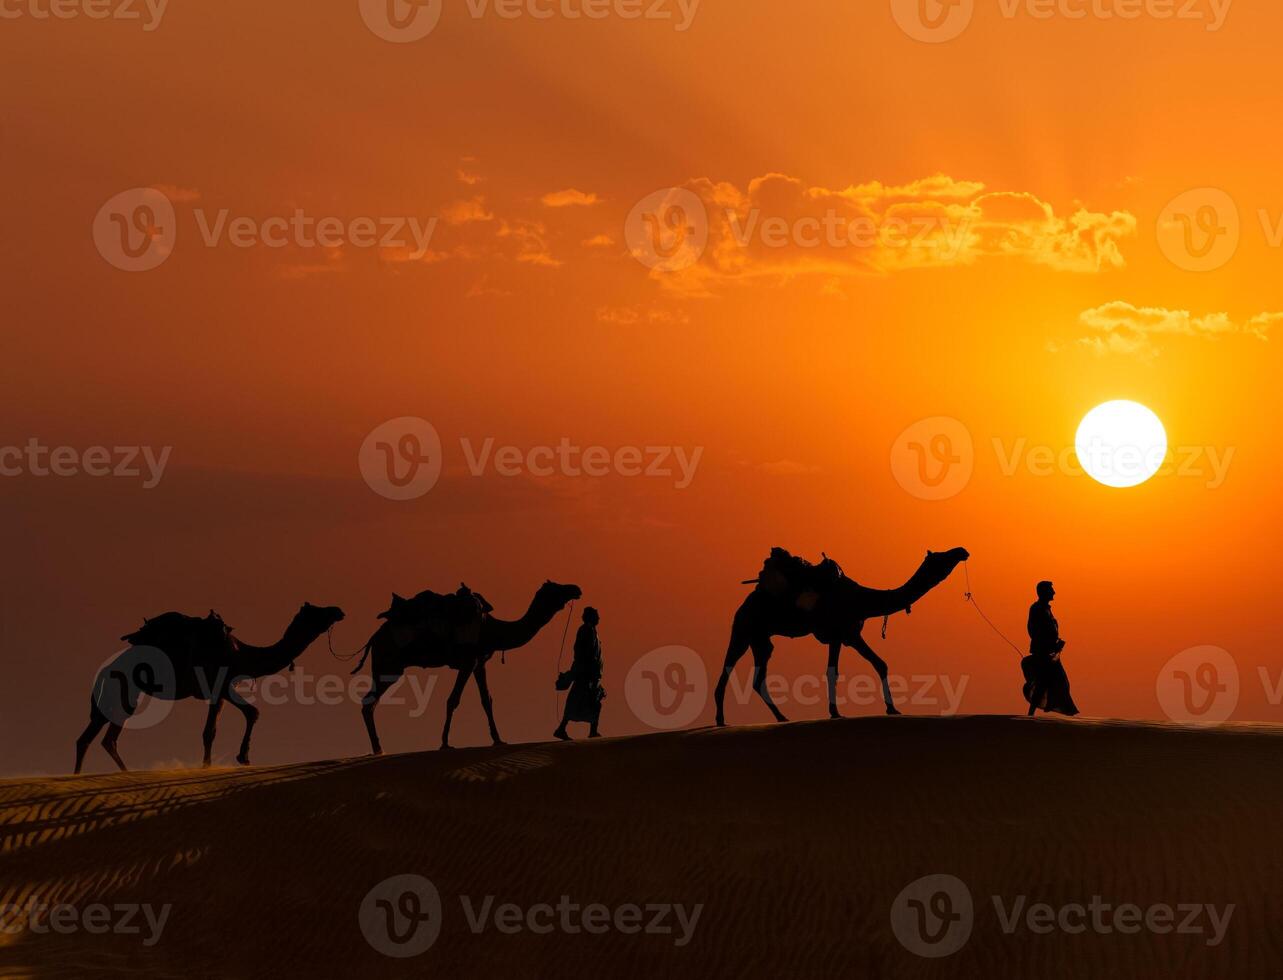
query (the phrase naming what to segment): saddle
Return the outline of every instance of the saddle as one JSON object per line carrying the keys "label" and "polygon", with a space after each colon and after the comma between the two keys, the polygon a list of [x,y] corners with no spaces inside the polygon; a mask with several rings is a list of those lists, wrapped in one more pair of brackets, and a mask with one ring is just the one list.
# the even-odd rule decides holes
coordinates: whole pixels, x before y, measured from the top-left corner
{"label": "saddle", "polygon": [[407,599],[394,593],[389,608],[378,615],[391,627],[399,645],[404,645],[425,632],[438,640],[449,640],[460,645],[474,645],[479,643],[482,625],[494,608],[483,595],[462,584],[454,594],[441,594],[428,590]]}
{"label": "saddle", "polygon": [[235,642],[232,637],[233,628],[227,625],[219,614],[212,610],[206,617],[194,617],[175,612],[168,612],[152,618],[145,618],[142,626],[134,632],[123,635],[120,639],[135,646],[146,646],[158,648],[172,657],[185,657],[194,661],[200,657],[207,657],[211,653],[231,655]]}
{"label": "saddle", "polygon": [[846,576],[837,562],[823,554],[821,563],[813,563],[782,548],[772,548],[757,579],[751,580],[743,584],[755,584],[757,590],[809,612],[815,609],[823,595],[833,590]]}

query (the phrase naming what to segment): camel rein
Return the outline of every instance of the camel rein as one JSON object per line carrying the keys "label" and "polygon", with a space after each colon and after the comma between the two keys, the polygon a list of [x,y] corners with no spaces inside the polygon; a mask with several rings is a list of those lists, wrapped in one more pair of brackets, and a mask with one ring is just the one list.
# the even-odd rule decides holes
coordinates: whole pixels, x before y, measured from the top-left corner
{"label": "camel rein", "polygon": [[967,590],[964,595],[964,600],[972,605],[985,623],[1023,659],[1025,655],[990,619],[979,606],[974,597],[969,576],[969,566],[967,562],[963,562]]}
{"label": "camel rein", "polygon": [[334,650],[332,636],[333,626],[326,632],[330,655],[337,661],[342,662],[349,662],[354,659],[364,651],[366,644],[347,655],[339,654]]}
{"label": "camel rein", "polygon": [[[576,600],[572,600],[568,608],[567,617],[560,646],[557,667],[558,678],[560,677],[562,664],[564,656],[564,650],[569,627],[573,619],[573,614]],[[557,696],[558,692],[554,689],[554,712],[557,716],[557,721],[560,722],[560,715],[557,711]]]}

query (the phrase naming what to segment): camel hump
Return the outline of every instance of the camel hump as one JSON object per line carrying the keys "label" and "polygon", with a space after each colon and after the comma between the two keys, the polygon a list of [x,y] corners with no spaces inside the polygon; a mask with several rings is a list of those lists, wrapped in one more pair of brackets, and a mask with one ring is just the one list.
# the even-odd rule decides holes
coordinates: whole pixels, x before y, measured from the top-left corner
{"label": "camel hump", "polygon": [[782,548],[777,547],[772,549],[757,580],[757,589],[778,596],[798,596],[810,593],[821,594],[831,589],[845,576],[839,564],[825,554],[820,563],[813,563]]}
{"label": "camel hump", "polygon": [[392,605],[380,615],[394,630],[407,637],[418,636],[434,637],[438,640],[460,644],[474,644],[478,641],[483,623],[493,608],[483,596],[463,586],[456,593],[444,595],[429,591],[422,592],[408,600],[394,594]]}
{"label": "camel hump", "polygon": [[208,616],[202,617],[189,616],[178,612],[167,612],[155,617],[145,619],[143,624],[138,630],[120,637],[123,641],[136,645],[152,646],[170,652],[198,647],[205,648],[230,647],[232,628],[227,626],[220,615],[211,610]]}

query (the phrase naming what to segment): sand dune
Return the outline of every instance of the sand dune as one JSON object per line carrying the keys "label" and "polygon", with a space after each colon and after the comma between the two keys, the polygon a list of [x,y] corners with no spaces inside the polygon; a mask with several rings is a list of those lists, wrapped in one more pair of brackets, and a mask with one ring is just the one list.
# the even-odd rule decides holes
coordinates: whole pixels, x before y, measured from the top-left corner
{"label": "sand dune", "polygon": [[[1283,809],[1283,732],[1245,727],[1200,731],[1168,726],[989,718],[905,717],[691,732],[587,743],[514,746],[238,771],[145,773],[0,782],[0,903],[11,911],[0,945],[0,977],[584,976],[1123,977],[1262,977],[1283,974],[1283,863],[1277,841]],[[1025,913],[1043,901],[1073,929],[1095,895],[1112,907],[1133,903],[1153,928],[1102,912],[1104,929],[1035,931]],[[385,879],[421,875],[437,890],[442,911],[419,924],[399,887],[370,894]],[[33,902],[75,907],[60,932],[18,910]],[[507,902],[519,905],[523,924],[552,930],[501,932],[492,913]],[[582,907],[604,904],[602,933],[583,932]],[[118,928],[129,906],[138,931],[90,932],[108,919]],[[420,956],[395,959],[429,933],[440,934]],[[933,874],[953,876],[946,885],[909,886]],[[926,959],[955,941],[970,931],[953,955]],[[969,919],[963,909],[955,878],[974,903]],[[404,944],[386,936],[387,924],[403,925]]]}

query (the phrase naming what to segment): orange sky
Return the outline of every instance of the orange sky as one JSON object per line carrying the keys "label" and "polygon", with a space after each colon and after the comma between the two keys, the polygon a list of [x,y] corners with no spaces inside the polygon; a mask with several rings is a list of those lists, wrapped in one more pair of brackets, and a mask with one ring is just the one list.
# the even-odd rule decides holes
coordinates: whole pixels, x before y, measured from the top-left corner
{"label": "orange sky", "polygon": [[[145,614],[216,607],[251,641],[272,640],[303,599],[346,608],[335,643],[348,650],[366,638],[389,593],[470,584],[515,616],[544,577],[579,583],[603,615],[608,733],[646,730],[624,699],[628,665],[657,646],[687,645],[717,668],[734,607],[771,545],[834,556],[861,582],[887,586],[907,578],[927,548],[969,547],[973,585],[987,612],[1020,643],[1034,582],[1053,577],[1076,697],[1087,715],[1163,718],[1155,678],[1171,656],[1206,643],[1231,651],[1242,677],[1236,720],[1283,721],[1257,672],[1279,676],[1266,550],[1278,537],[1277,344],[1269,330],[1279,310],[1278,86],[1270,47],[1283,25],[1277,5],[1235,3],[1218,30],[1188,19],[1005,15],[1013,0],[977,0],[969,27],[948,43],[920,43],[899,29],[886,0],[860,4],[703,0],[685,32],[668,20],[481,15],[451,0],[428,38],[397,45],[366,29],[357,2],[174,4],[151,31],[137,21],[35,18],[44,0],[8,0],[0,23],[5,282],[4,445],[173,447],[156,488],[128,479],[20,475],[0,477],[6,581],[0,600],[11,682],[0,693],[0,772],[65,770],[95,669]],[[1164,475],[1133,491],[1108,490],[1083,476],[1003,471],[1017,445],[1067,448],[1085,411],[1112,397],[1143,401],[1163,418],[1172,445],[1233,453],[1226,477]],[[961,573],[873,642],[897,674],[966,677],[964,713],[1021,710],[1016,659],[963,603]],[[695,479],[470,476],[460,444],[701,447]],[[226,208],[229,218],[435,218],[429,249],[205,244],[199,229]],[[402,415],[430,420],[445,444],[445,475],[425,497],[395,503],[366,487],[356,457],[370,430]],[[764,219],[923,219],[962,233],[957,249],[737,244],[750,213]],[[174,253],[151,272],[123,273],[95,250],[94,218],[114,194],[159,187],[175,204]],[[897,436],[918,419],[941,416],[961,422],[976,446],[971,482],[947,501],[923,501],[896,482],[890,463]],[[654,272],[630,254],[624,224],[637,201],[670,186],[695,194],[709,214],[709,245],[694,265]],[[1211,272],[1191,272],[1159,248],[1160,217],[1171,200],[1194,188],[1219,188],[1239,209],[1238,251]],[[560,621],[491,674],[501,728],[512,741],[545,738],[552,729]],[[255,739],[257,763],[364,752],[356,707],[286,704],[267,709]],[[197,758],[203,710],[187,702],[165,724],[122,739],[123,755],[137,767]],[[384,744],[394,752],[436,745],[444,690],[423,719],[383,709]],[[823,669],[824,651],[813,642],[785,641],[773,665],[786,678]],[[460,745],[481,742],[485,727],[471,691],[457,720]],[[306,658],[313,673],[339,672],[321,643]],[[765,721],[759,703],[732,704],[731,721]],[[240,720],[226,714],[219,752],[233,748]],[[793,717],[822,717],[820,704],[784,707]],[[850,674],[872,673],[847,653]]]}

